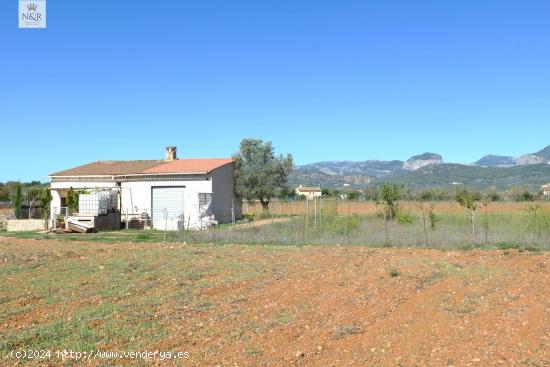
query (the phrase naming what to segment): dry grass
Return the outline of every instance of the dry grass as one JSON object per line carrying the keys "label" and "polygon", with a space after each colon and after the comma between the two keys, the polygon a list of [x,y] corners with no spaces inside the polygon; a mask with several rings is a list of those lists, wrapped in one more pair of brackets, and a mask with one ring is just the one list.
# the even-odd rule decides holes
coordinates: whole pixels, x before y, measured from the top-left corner
{"label": "dry grass", "polygon": [[[332,199],[323,199],[323,203],[317,202],[317,212],[324,210],[341,216],[357,214],[358,215],[371,215],[379,213],[383,210],[383,205],[370,201],[356,201],[338,200]],[[273,214],[277,216],[282,215],[305,215],[307,211],[306,208],[309,207],[309,215],[313,217],[315,210],[315,204],[312,200],[308,203],[305,201],[295,201],[289,202],[275,201],[270,204],[270,209]],[[527,211],[532,202],[496,202],[490,204],[488,208],[488,213],[495,213],[506,214]],[[464,211],[457,202],[434,202],[434,211],[441,214],[460,214]],[[263,213],[260,203],[250,204],[246,202],[243,205],[243,213],[254,214],[258,215]],[[420,214],[419,204],[415,202],[400,202],[399,204],[404,211],[414,214]],[[550,213],[550,202],[541,202],[542,206],[542,212]],[[425,203],[425,207],[429,207],[430,203]]]}

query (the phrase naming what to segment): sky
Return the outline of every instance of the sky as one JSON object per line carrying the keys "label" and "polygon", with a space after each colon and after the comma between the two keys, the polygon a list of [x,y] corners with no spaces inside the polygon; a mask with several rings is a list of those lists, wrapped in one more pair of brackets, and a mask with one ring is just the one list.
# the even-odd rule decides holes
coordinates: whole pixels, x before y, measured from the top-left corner
{"label": "sky", "polygon": [[412,155],[428,151],[441,154],[445,161],[470,163],[489,153],[516,156],[537,151],[550,143],[550,2],[543,0],[349,1],[269,0],[126,1],[87,1],[47,0],[47,29],[18,29],[18,0],[1,0],[0,11],[0,180],[48,180],[49,173],[97,160],[162,159],[165,145],[177,145],[179,157],[223,157],[233,155],[244,136],[273,141],[277,153],[291,153],[297,165],[328,160],[406,159]]}

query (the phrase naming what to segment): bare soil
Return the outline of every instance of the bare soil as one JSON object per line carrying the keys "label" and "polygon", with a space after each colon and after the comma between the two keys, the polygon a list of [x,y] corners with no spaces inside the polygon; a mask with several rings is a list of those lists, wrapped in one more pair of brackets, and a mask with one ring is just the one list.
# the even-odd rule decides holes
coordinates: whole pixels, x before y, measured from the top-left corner
{"label": "bare soil", "polygon": [[[64,320],[85,305],[104,303],[139,305],[142,321],[151,322],[158,335],[140,346],[152,350],[187,350],[191,357],[184,362],[154,361],[155,365],[231,366],[550,366],[550,253],[509,250],[440,251],[436,250],[348,247],[205,246],[119,243],[112,244],[25,240],[0,238],[0,268],[2,272],[0,338],[17,345],[18,334],[60,319]],[[64,279],[52,291],[55,301],[45,302],[43,294],[33,290],[31,280],[60,268],[70,269],[71,263],[82,264],[83,271],[78,282],[83,288],[100,286],[113,259],[140,269],[140,259],[149,259],[145,272],[123,273],[132,280],[131,287],[123,284],[116,292],[103,295],[73,290],[59,303],[55,295],[62,292]],[[105,343],[100,318],[90,318],[81,327],[97,328],[97,349],[128,349],[131,342],[115,333]],[[130,317],[130,307],[102,316],[108,320]],[[185,286],[192,286],[194,300],[172,297]],[[17,360],[3,359],[1,364],[18,365]],[[32,338],[17,347],[33,347]],[[23,310],[15,315],[9,313],[15,306]],[[7,271],[9,265],[18,265],[18,271]],[[147,288],[147,282],[157,281],[156,286]],[[190,269],[203,272],[191,276]],[[140,331],[131,329],[137,338]],[[134,362],[116,361],[126,365]],[[57,344],[53,331],[52,343]]]}

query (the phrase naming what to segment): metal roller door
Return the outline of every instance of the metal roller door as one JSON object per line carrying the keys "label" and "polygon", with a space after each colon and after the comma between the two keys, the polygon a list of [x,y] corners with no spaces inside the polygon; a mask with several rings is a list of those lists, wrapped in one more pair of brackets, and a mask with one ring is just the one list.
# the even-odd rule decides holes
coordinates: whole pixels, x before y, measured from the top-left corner
{"label": "metal roller door", "polygon": [[184,193],[185,187],[181,186],[182,187],[152,187],[152,221],[154,229],[163,230],[177,230],[183,228],[184,220]]}

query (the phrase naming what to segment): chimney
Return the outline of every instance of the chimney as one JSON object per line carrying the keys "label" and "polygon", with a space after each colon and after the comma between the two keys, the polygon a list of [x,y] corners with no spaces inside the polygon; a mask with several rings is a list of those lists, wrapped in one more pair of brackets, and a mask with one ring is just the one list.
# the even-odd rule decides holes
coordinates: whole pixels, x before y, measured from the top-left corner
{"label": "chimney", "polygon": [[177,159],[177,157],[176,153],[177,147],[173,146],[167,146],[166,149],[165,157],[165,161],[173,161]]}

